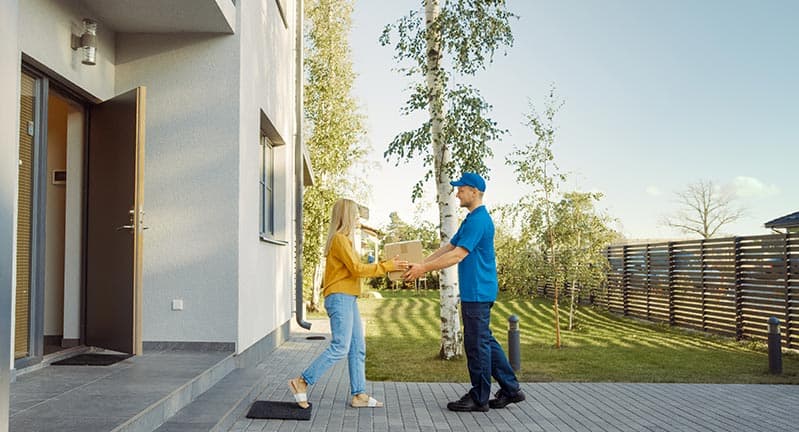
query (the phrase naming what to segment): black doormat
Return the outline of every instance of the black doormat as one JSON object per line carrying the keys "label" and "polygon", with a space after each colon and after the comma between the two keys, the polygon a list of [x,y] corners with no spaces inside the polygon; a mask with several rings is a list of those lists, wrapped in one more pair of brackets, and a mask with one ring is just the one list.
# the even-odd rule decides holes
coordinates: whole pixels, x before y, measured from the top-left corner
{"label": "black doormat", "polygon": [[63,365],[86,366],[107,366],[128,358],[132,356],[128,354],[123,354],[119,355],[113,354],[85,353],[51,363],[51,365]]}
{"label": "black doormat", "polygon": [[246,416],[247,418],[256,419],[273,419],[296,420],[310,420],[312,407],[310,403],[308,408],[302,408],[293,402],[265,401],[255,401],[252,405]]}

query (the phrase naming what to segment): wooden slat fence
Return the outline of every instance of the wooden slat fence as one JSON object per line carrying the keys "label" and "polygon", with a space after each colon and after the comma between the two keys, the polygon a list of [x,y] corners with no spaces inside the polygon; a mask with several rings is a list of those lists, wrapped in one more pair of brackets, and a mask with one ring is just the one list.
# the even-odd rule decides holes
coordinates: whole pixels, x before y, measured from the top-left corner
{"label": "wooden slat fence", "polygon": [[[606,251],[609,267],[605,286],[592,289],[590,297],[594,303],[620,314],[678,326],[728,335],[738,338],[767,339],[767,318],[774,316],[780,319],[783,345],[790,348],[799,348],[799,335],[796,330],[799,323],[799,234],[795,233],[636,245],[610,246]],[[568,293],[570,287],[564,287],[564,295]]]}

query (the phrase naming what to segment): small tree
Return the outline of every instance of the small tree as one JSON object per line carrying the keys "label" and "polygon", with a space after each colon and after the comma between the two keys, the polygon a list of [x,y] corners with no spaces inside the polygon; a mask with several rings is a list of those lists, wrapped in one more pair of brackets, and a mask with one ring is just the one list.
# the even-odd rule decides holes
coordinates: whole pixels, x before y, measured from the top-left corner
{"label": "small tree", "polygon": [[518,182],[533,187],[533,193],[522,198],[516,208],[521,215],[521,219],[532,222],[538,218],[543,221],[543,230],[538,232],[542,235],[541,244],[546,245],[546,252],[547,273],[553,276],[554,300],[553,309],[554,313],[555,347],[560,349],[559,297],[558,260],[553,225],[552,211],[558,186],[565,178],[554,162],[554,155],[552,149],[555,143],[557,128],[554,121],[556,115],[564,104],[556,97],[556,90],[553,83],[546,101],[543,115],[539,114],[530,101],[530,112],[526,116],[526,125],[533,131],[534,141],[514,150],[506,159],[506,164],[513,166]]}
{"label": "small tree", "polygon": [[744,215],[744,210],[736,206],[734,202],[734,196],[731,191],[725,191],[718,187],[711,180],[701,180],[687,186],[685,190],[677,193],[679,208],[674,214],[665,218],[663,224],[686,233],[697,234],[703,238],[707,239],[717,235],[722,227],[736,221]]}
{"label": "small tree", "polygon": [[569,316],[569,331],[574,328],[574,313],[577,302],[577,297],[585,287],[597,287],[604,281],[608,264],[604,250],[616,237],[616,233],[608,227],[610,220],[606,215],[598,213],[593,205],[601,199],[602,194],[593,193],[570,192],[565,194],[562,200],[554,206],[554,219],[552,229],[559,266],[558,270],[562,275],[561,280],[569,282],[570,291]]}
{"label": "small tree", "polygon": [[521,225],[521,230],[513,218],[517,213],[508,207],[504,206],[494,211],[496,228],[495,239],[498,284],[500,290],[515,296],[527,296],[534,295],[539,281],[546,278],[544,271],[545,259],[538,244],[531,235],[531,231],[538,230],[530,225]]}

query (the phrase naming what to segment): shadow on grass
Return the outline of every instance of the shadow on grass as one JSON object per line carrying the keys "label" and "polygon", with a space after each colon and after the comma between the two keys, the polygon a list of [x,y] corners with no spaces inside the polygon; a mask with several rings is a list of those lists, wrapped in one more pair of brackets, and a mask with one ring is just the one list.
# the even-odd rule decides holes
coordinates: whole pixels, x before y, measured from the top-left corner
{"label": "shadow on grass", "polygon": [[[492,312],[492,332],[503,347],[507,346],[507,317],[513,314],[519,316],[522,366],[519,375],[521,381],[630,382],[724,383],[780,383],[799,384],[799,356],[791,352],[783,354],[783,375],[775,376],[768,373],[768,359],[762,343],[738,342],[729,338],[682,330],[662,324],[651,323],[619,317],[591,307],[579,307],[575,315],[576,328],[568,331],[568,309],[561,305],[561,327],[562,349],[554,349],[554,320],[551,302],[544,300],[503,299],[496,302]],[[384,294],[384,299],[361,300],[361,313],[367,324],[367,379],[374,380],[421,382],[468,382],[464,357],[449,361],[440,360],[437,355],[440,348],[438,291],[416,293],[399,291]]]}

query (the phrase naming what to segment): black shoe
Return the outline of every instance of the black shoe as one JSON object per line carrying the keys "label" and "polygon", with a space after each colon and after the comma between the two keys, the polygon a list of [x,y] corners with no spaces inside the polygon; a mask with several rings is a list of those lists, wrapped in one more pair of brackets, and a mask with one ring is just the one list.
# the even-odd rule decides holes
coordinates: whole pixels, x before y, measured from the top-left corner
{"label": "black shoe", "polygon": [[495,393],[495,399],[489,400],[489,407],[493,409],[503,408],[509,404],[513,403],[517,403],[525,400],[525,395],[521,390],[517,391],[513,396],[509,396],[501,389]]}
{"label": "black shoe", "polygon": [[454,402],[450,402],[447,404],[447,408],[452,411],[463,412],[477,411],[478,412],[485,412],[489,411],[489,405],[481,405],[475,402],[471,395],[467,393],[459,400]]}

